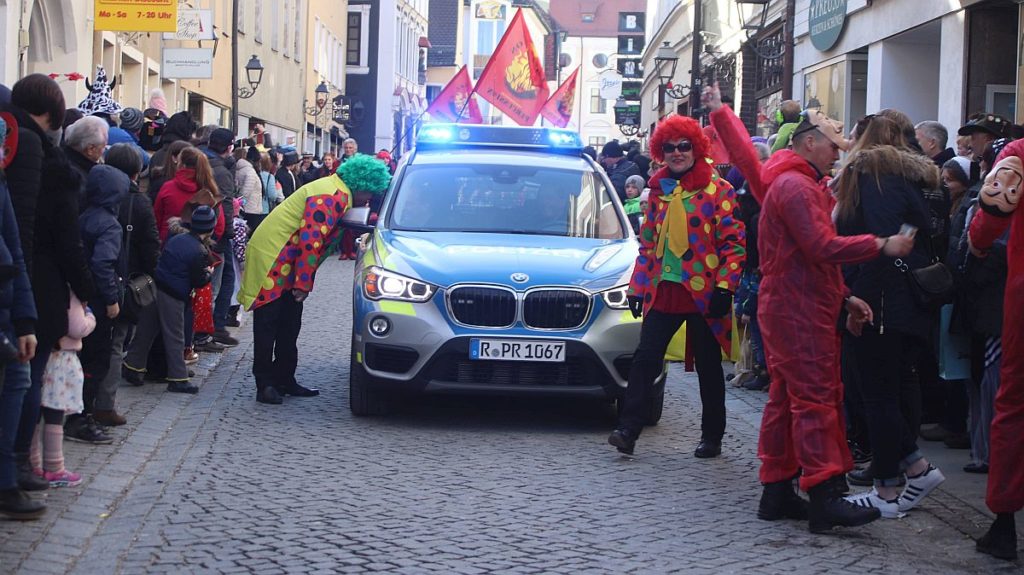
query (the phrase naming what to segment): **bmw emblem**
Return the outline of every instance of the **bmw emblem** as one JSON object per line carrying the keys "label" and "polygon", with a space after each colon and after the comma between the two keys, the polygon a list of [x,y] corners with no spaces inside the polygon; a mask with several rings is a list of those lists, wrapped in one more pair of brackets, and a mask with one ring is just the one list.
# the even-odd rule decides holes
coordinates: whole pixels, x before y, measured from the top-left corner
{"label": "bmw emblem", "polygon": [[524,273],[518,272],[511,275],[511,281],[518,283],[524,283],[529,280],[529,276]]}

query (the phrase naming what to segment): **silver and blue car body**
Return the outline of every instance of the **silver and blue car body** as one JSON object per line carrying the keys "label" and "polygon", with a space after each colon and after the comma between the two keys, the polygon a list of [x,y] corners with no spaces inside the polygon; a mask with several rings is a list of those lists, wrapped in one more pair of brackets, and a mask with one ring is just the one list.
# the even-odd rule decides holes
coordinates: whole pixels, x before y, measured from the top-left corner
{"label": "silver and blue car body", "polygon": [[612,400],[622,395],[641,325],[629,311],[625,293],[639,247],[614,191],[602,170],[580,151],[578,134],[542,128],[472,128],[442,125],[423,130],[415,150],[400,167],[382,204],[375,228],[362,238],[354,275],[350,402],[354,414],[378,414],[389,395],[400,392],[445,392],[586,396]]}

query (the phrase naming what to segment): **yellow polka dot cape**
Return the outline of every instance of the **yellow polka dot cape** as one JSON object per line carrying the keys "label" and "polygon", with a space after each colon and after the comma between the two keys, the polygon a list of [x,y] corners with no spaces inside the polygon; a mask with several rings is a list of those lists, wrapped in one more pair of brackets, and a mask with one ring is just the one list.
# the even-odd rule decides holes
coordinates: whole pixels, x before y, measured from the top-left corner
{"label": "yellow polka dot cape", "polygon": [[[640,247],[630,285],[630,294],[643,297],[645,314],[653,306],[659,282],[666,281],[680,283],[688,289],[701,313],[706,314],[715,288],[719,286],[735,293],[745,258],[745,229],[738,217],[736,195],[731,185],[711,169],[710,180],[702,178],[704,182],[682,181],[668,176],[668,171],[664,168],[651,178],[651,187],[661,192],[651,194],[645,219],[639,234]],[[727,353],[731,350],[731,316],[720,319],[706,319],[719,342]]]}
{"label": "yellow polka dot cape", "polygon": [[335,174],[314,181],[298,189],[273,210],[258,227],[247,245],[245,268],[238,296],[239,303],[246,309],[252,309],[274,301],[286,290],[297,288],[307,292],[312,290],[316,270],[340,235],[341,228],[338,224],[350,205],[351,194],[347,185]]}

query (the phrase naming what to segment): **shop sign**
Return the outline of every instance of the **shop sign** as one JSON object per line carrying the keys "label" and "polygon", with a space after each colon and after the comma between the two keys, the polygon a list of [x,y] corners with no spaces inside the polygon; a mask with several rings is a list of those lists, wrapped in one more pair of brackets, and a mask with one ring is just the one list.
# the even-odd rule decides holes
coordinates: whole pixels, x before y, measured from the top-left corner
{"label": "shop sign", "polygon": [[814,47],[820,51],[828,51],[836,44],[843,30],[847,11],[847,0],[811,0],[809,11],[809,29],[811,41]]}
{"label": "shop sign", "polygon": [[623,55],[639,55],[643,53],[645,44],[643,36],[628,36],[620,35],[618,38],[618,54]]}
{"label": "shop sign", "polygon": [[213,19],[212,10],[201,10],[181,9],[178,14],[176,32],[164,33],[163,38],[167,40],[191,41],[212,40],[217,39],[213,29]]}
{"label": "shop sign", "polygon": [[94,7],[95,30],[139,32],[175,32],[177,28],[178,0],[95,0]]}
{"label": "shop sign", "polygon": [[209,79],[213,77],[213,48],[164,48],[161,69],[161,76],[170,79]]}
{"label": "shop sign", "polygon": [[614,109],[614,123],[617,125],[625,125],[629,124],[634,125],[639,125],[641,110],[641,105],[637,103],[635,104],[628,104],[624,106],[619,106]]}
{"label": "shop sign", "polygon": [[642,81],[627,81],[622,83],[621,97],[628,101],[639,101],[642,87]]}
{"label": "shop sign", "polygon": [[623,80],[619,75],[609,70],[604,71],[606,72],[599,75],[599,97],[605,100],[615,100],[620,97],[622,92]]}
{"label": "shop sign", "polygon": [[643,76],[642,59],[618,58],[617,61],[617,71],[625,78],[642,78]]}
{"label": "shop sign", "polygon": [[645,12],[619,12],[618,28],[618,32],[623,33],[634,33],[643,34],[645,26]]}

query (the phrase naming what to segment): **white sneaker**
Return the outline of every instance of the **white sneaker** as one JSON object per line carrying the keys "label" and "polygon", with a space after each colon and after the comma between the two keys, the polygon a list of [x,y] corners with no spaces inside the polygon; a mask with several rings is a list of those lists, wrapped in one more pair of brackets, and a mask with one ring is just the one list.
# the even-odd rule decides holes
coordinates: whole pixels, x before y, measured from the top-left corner
{"label": "white sneaker", "polygon": [[860,507],[879,509],[883,518],[900,518],[906,516],[901,511],[901,505],[900,497],[890,501],[883,499],[873,487],[871,491],[848,496],[843,499]]}
{"label": "white sneaker", "polygon": [[899,510],[902,512],[908,511],[916,506],[933,490],[939,485],[944,482],[945,478],[941,471],[933,466],[929,465],[928,469],[921,474],[915,477],[908,476],[906,485],[899,498],[900,504]]}

